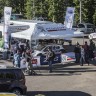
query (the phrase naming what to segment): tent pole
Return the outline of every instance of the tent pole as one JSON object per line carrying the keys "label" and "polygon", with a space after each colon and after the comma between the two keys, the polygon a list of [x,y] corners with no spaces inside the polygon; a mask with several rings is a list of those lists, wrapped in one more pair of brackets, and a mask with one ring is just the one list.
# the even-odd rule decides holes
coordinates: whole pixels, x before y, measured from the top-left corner
{"label": "tent pole", "polygon": [[84,44],[84,34],[83,36],[83,46]]}

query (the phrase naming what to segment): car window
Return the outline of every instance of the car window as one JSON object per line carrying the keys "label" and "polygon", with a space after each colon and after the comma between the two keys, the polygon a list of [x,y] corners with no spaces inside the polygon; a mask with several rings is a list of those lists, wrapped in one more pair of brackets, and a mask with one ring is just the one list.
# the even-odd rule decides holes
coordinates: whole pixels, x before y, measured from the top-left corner
{"label": "car window", "polygon": [[55,49],[58,50],[60,49],[60,46],[55,46]]}
{"label": "car window", "polygon": [[48,48],[52,49],[52,46],[48,46],[42,51],[46,52],[48,49]]}
{"label": "car window", "polygon": [[0,79],[4,79],[4,73],[2,72],[0,72]]}
{"label": "car window", "polygon": [[82,24],[80,24],[79,23],[78,28],[84,28],[86,27]]}
{"label": "car window", "polygon": [[16,77],[14,73],[15,72],[6,72],[5,75],[6,79],[15,79]]}
{"label": "car window", "polygon": [[94,26],[92,25],[87,25],[87,28],[94,28]]}

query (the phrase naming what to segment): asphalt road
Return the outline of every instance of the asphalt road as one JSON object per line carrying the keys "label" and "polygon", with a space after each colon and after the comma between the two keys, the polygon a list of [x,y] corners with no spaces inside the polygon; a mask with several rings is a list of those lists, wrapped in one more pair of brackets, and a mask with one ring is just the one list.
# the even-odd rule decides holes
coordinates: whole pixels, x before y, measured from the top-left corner
{"label": "asphalt road", "polygon": [[[35,69],[35,72],[38,74],[36,75],[31,76],[25,75],[26,79],[27,92],[27,96],[96,96],[96,68],[95,64],[96,66],[96,62],[95,60],[92,62],[90,62],[90,65],[84,64],[84,66],[79,66],[81,65],[73,63],[65,64],[57,64],[53,66],[53,73],[49,73],[48,68],[48,66],[44,66],[40,68]],[[10,62],[1,60],[0,63],[0,64],[4,64],[12,66],[12,63]]]}
{"label": "asphalt road", "polygon": [[[48,96],[96,96],[96,68],[95,64],[96,66],[96,62],[95,60],[92,62],[90,62],[90,65],[84,64],[84,66],[80,66],[79,64],[71,63],[67,64],[55,65],[54,64],[53,73],[48,73],[47,67],[41,68],[38,70],[37,71],[37,75],[33,76],[26,76],[26,83],[28,90],[28,96],[43,96],[41,95]],[[85,41],[87,41],[89,45],[89,39],[85,37],[83,38],[74,38],[72,39],[72,43],[74,46],[77,41],[81,44],[79,45],[83,45]],[[96,43],[95,40],[94,42]]]}
{"label": "asphalt road", "polygon": [[40,76],[26,76],[27,79],[26,80],[27,82],[26,83],[28,87],[28,96],[37,96],[35,95],[41,96],[37,94],[41,94],[45,96],[96,96],[96,73],[94,72],[82,72],[80,73],[74,74],[58,75],[54,75],[50,76],[52,75]]}

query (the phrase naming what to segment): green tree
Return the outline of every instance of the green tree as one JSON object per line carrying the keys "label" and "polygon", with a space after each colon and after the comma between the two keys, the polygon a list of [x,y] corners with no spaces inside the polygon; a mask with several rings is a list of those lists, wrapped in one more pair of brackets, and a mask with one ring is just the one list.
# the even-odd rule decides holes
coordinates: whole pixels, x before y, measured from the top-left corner
{"label": "green tree", "polygon": [[93,22],[96,26],[96,0],[94,0],[94,7],[95,11],[93,17]]}
{"label": "green tree", "polygon": [[[79,0],[0,0],[0,17],[3,16],[4,6],[7,6],[12,7],[12,13],[20,13],[25,14],[23,15],[27,17],[27,19],[32,19],[34,17],[47,17],[49,21],[50,20],[56,22],[58,22],[63,23],[65,19],[65,16],[67,7],[75,7],[75,20],[74,18],[75,23],[79,23],[80,8],[80,4]],[[96,0],[82,0],[82,22],[88,22],[96,24]]]}
{"label": "green tree", "polygon": [[34,0],[27,0],[26,5],[26,14],[25,14],[27,18],[28,19],[32,19],[33,15],[33,10],[34,12],[33,6]]}
{"label": "green tree", "polygon": [[95,12],[93,16],[93,22],[96,26],[96,9]]}

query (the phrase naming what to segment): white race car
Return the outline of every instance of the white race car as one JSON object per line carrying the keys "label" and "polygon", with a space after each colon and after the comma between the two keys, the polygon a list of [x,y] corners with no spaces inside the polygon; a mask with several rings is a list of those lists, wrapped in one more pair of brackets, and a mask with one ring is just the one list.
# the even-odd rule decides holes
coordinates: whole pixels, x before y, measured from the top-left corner
{"label": "white race car", "polygon": [[44,47],[40,49],[42,50],[34,50],[33,54],[32,52],[33,57],[32,62],[33,66],[37,66],[44,65],[48,64],[48,62],[45,55],[46,55],[47,48],[50,48],[48,47],[52,48],[52,49],[55,53],[56,55],[53,61],[53,64],[60,63],[64,64],[63,63],[71,62],[75,62],[75,56],[74,52],[66,52],[62,45],[52,44],[54,45],[47,45]]}
{"label": "white race car", "polygon": [[61,45],[53,44],[49,44],[51,45],[47,45],[42,48],[38,48],[38,50],[34,50],[34,52],[32,54],[33,57],[44,55],[46,54],[48,48],[51,48],[56,54],[59,53],[64,53],[65,51],[64,47]]}

